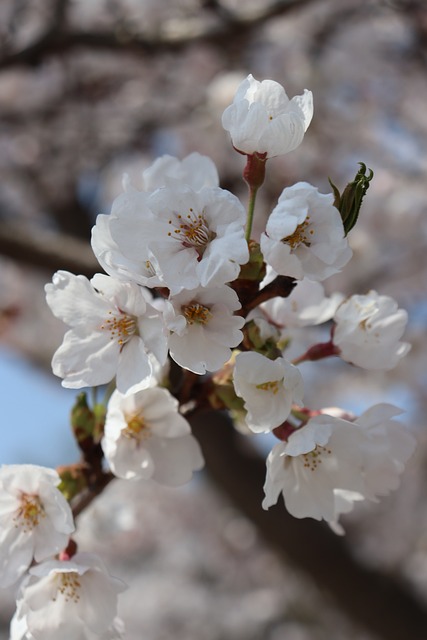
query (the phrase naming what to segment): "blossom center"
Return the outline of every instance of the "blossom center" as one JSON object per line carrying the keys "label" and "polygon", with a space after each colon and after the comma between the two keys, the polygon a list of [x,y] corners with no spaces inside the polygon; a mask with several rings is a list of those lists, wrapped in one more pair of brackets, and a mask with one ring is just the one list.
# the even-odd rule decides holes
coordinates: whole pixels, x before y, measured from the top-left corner
{"label": "blossom center", "polygon": [[[79,578],[79,574],[75,572],[63,572],[55,574],[59,582],[58,591],[64,597],[66,602],[70,602],[78,603],[80,599],[80,595],[81,583]],[[56,597],[52,598],[55,602]]]}
{"label": "blossom center", "polygon": [[284,380],[280,381],[276,380],[274,381],[269,381],[256,385],[256,388],[260,390],[272,392],[275,396],[278,392],[280,387]]}
{"label": "blossom center", "polygon": [[368,318],[364,318],[366,319],[360,321],[358,325],[358,326],[362,331],[366,331],[371,329],[372,325],[370,323]]}
{"label": "blossom center", "polygon": [[146,423],[141,415],[136,415],[126,419],[127,426],[122,431],[123,436],[129,439],[138,441],[139,442],[143,439],[149,438],[150,433],[150,429]]}
{"label": "blossom center", "polygon": [[14,518],[15,525],[16,527],[21,526],[25,532],[31,531],[39,525],[40,519],[46,516],[43,506],[38,496],[24,493],[22,493],[20,499],[20,504],[18,509]]}
{"label": "blossom center", "polygon": [[324,447],[320,445],[316,445],[315,449],[307,453],[302,454],[303,462],[303,466],[308,470],[313,472],[317,470],[319,466],[322,462],[322,458],[332,454],[331,449]]}
{"label": "blossom center", "polygon": [[211,231],[203,214],[197,213],[191,207],[187,215],[176,214],[176,221],[169,219],[168,224],[176,228],[168,232],[168,236],[177,238],[185,248],[195,248],[201,258],[204,251],[211,240],[215,238],[216,234]]}
{"label": "blossom center", "polygon": [[314,229],[309,229],[310,223],[310,217],[308,214],[306,218],[301,224],[299,224],[296,228],[294,232],[290,235],[282,239],[282,242],[290,245],[291,249],[294,249],[298,247],[302,244],[308,247],[312,246],[311,245],[311,237],[314,233]]}
{"label": "blossom center", "polygon": [[194,325],[192,324],[206,325],[212,317],[212,314],[209,308],[204,306],[199,303],[195,302],[186,306],[182,309],[184,317],[186,318],[187,324]]}
{"label": "blossom center", "polygon": [[109,316],[101,326],[101,329],[109,331],[111,335],[109,340],[116,340],[121,347],[132,338],[131,337],[135,334],[137,325],[135,317],[126,314],[120,311],[120,315],[114,315],[113,311],[109,311]]}

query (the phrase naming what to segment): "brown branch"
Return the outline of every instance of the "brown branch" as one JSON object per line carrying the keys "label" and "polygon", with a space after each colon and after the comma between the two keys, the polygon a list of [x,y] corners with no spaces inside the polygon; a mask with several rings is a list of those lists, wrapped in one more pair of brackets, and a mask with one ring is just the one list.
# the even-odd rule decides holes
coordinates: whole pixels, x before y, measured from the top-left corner
{"label": "brown branch", "polygon": [[97,272],[102,270],[91,250],[89,243],[65,234],[57,233],[36,228],[30,228],[27,224],[2,221],[0,225],[0,253],[21,263],[45,269],[53,272],[62,269],[92,277]]}
{"label": "brown branch", "polygon": [[322,589],[326,589],[347,614],[358,624],[364,626],[383,640],[425,640],[427,633],[427,610],[403,581],[396,577],[362,565],[353,557],[344,539],[336,536],[326,526],[309,519],[299,520],[290,516],[281,504],[268,511],[263,511],[261,505],[265,475],[265,463],[247,440],[234,430],[224,416],[218,413],[204,418],[200,416],[193,421],[193,430],[202,447],[206,462],[206,470],[214,482],[239,509],[255,524],[266,541],[274,546],[278,553],[307,573]]}
{"label": "brown branch", "polygon": [[215,12],[222,17],[216,24],[183,22],[184,28],[175,33],[158,35],[143,34],[131,32],[72,31],[65,28],[49,27],[39,39],[20,51],[9,54],[0,59],[0,69],[21,65],[28,66],[39,64],[42,59],[50,55],[66,52],[79,47],[85,47],[94,50],[108,50],[146,54],[175,52],[199,42],[208,43],[223,47],[232,46],[235,39],[246,35],[273,18],[304,7],[319,0],[278,0],[249,13]]}
{"label": "brown branch", "polygon": [[89,489],[78,495],[72,503],[72,512],[75,519],[91,504],[93,500],[101,494],[107,486],[115,477],[110,473],[104,473],[99,476],[95,484]]}

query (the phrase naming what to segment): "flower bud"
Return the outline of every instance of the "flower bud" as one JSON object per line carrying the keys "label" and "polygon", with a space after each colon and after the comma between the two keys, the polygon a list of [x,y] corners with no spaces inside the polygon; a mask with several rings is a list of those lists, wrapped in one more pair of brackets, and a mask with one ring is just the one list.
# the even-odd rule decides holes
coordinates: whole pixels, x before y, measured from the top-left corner
{"label": "flower bud", "polygon": [[74,405],[71,411],[71,423],[72,429],[80,448],[85,449],[89,441],[92,443],[98,443],[102,437],[105,418],[105,407],[100,404],[95,405],[92,410],[87,403],[87,396],[85,392],[80,392],[77,397]]}

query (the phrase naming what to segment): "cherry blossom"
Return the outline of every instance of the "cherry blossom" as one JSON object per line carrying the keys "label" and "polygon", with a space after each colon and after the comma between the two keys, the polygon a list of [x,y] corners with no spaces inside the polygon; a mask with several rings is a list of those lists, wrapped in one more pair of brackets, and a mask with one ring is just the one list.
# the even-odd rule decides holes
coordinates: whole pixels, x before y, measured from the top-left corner
{"label": "cherry blossom", "polygon": [[[19,600],[17,609],[11,621],[10,628],[10,640],[35,640],[34,635],[29,631],[25,614],[21,611],[22,606]],[[125,636],[125,629],[123,621],[117,617],[113,621],[112,626],[100,634],[92,632],[90,629],[86,628],[84,632],[85,634],[85,640],[124,640]],[[67,640],[71,638],[76,640],[82,637],[79,630],[69,629],[61,636]]]}
{"label": "cherry blossom", "polygon": [[209,157],[193,152],[181,160],[175,157],[168,155],[164,155],[156,159],[154,163],[143,172],[143,190],[148,192],[166,186],[173,181],[177,181],[190,187],[194,190],[198,191],[205,187],[219,187],[219,182],[218,173],[215,164]]}
{"label": "cherry blossom", "polygon": [[13,585],[26,571],[34,559],[39,562],[59,552],[67,546],[70,534],[74,531],[73,517],[68,503],[57,488],[60,482],[59,475],[53,469],[32,465],[3,465],[0,469],[0,587]]}
{"label": "cherry blossom", "polygon": [[290,435],[287,441],[276,444],[267,459],[267,474],[264,488],[265,496],[262,506],[266,509],[276,503],[281,492],[286,506],[290,514],[298,518],[310,517],[319,520],[323,519],[332,524],[336,523],[340,513],[350,511],[352,500],[363,498],[362,454],[361,447],[365,440],[365,436],[361,429],[344,420],[325,415],[319,415],[312,418],[303,426]]}
{"label": "cherry blossom", "polygon": [[272,80],[257,81],[251,74],[238,87],[232,104],[225,109],[222,118],[222,126],[230,133],[233,145],[237,150],[247,155],[258,154],[265,154],[269,158],[288,153],[299,146],[311,121],[313,113],[312,93],[306,89],[302,95],[289,99],[283,87],[278,83]]}
{"label": "cherry blossom", "polygon": [[[197,191],[205,187],[218,187],[218,174],[215,165],[211,159],[198,153],[192,153],[181,161],[173,156],[165,155],[159,158],[142,173],[143,192],[138,190],[130,183],[129,177],[125,175],[123,181],[124,192],[114,200],[110,215],[99,214],[92,232],[92,248],[103,269],[110,275],[121,280],[131,280],[147,287],[164,286],[159,267],[146,242],[141,242],[141,238],[146,238],[145,228],[148,222],[153,220],[153,214],[147,206],[147,202],[150,192],[167,185],[184,184]],[[138,232],[138,249],[131,260],[125,246],[122,253],[122,230],[129,226],[134,227]],[[112,233],[118,237],[119,245],[113,238]]]}
{"label": "cherry blossom", "polygon": [[188,422],[178,411],[178,401],[164,388],[149,388],[132,395],[124,396],[117,391],[113,393],[108,406],[102,448],[112,471],[116,476],[126,479],[151,479],[161,484],[172,486],[176,486],[186,483],[191,479],[193,471],[200,469],[204,463],[199,445],[193,436]]}
{"label": "cherry blossom", "polygon": [[404,332],[407,322],[407,311],[399,309],[395,300],[388,296],[380,295],[375,291],[371,290],[367,295],[353,295],[342,303],[338,308],[334,316],[335,326],[333,336],[333,344],[339,348],[341,358],[353,364],[369,370],[389,370],[395,367],[401,358],[407,354],[410,349],[410,344],[399,341]]}
{"label": "cherry blossom", "polygon": [[266,226],[266,230],[261,236],[261,250],[267,263],[272,267],[277,274],[291,276],[300,280],[305,276],[311,280],[320,281],[340,271],[351,258],[352,252],[344,235],[344,230],[340,214],[333,204],[333,194],[320,194],[316,187],[304,182],[300,182],[290,187],[285,188],[279,198],[277,205],[270,215]]}
{"label": "cherry blossom", "polygon": [[367,499],[377,501],[377,497],[387,495],[392,491],[397,489],[400,484],[400,477],[407,462],[414,452],[416,444],[414,437],[399,423],[394,418],[404,412],[400,408],[384,403],[375,405],[365,412],[355,420],[355,424],[362,428],[366,437],[366,442],[363,448],[364,460],[363,465],[365,486],[363,493]]}
{"label": "cherry blossom", "polygon": [[202,288],[186,291],[171,297],[166,306],[164,316],[166,325],[171,332],[169,340],[169,348],[171,357],[183,367],[198,374],[203,374],[207,371],[218,371],[231,356],[231,348],[235,347],[243,340],[243,333],[239,330],[243,327],[245,320],[240,316],[233,315],[241,307],[238,297],[234,290],[225,285],[221,287]]}
{"label": "cherry blossom", "polygon": [[118,225],[119,234],[122,226],[137,225],[141,229],[153,216],[147,205],[148,194],[137,190],[130,184],[129,179],[123,180],[124,192],[115,199],[112,206],[111,215],[101,214],[97,216],[96,223],[92,230],[92,237],[91,242],[93,251],[103,269],[111,276],[120,280],[133,281],[141,285],[150,287],[161,286],[161,281],[158,266],[147,248],[146,243],[140,242],[139,251],[131,260],[126,251],[122,252],[112,236],[112,228]]}
{"label": "cherry blossom", "polygon": [[140,215],[131,207],[123,207],[119,216],[116,212],[108,221],[99,217],[99,227],[93,241],[98,259],[109,268],[117,262],[121,271],[140,284],[168,287],[173,294],[185,289],[192,289],[199,286],[217,286],[233,280],[238,276],[240,265],[248,261],[249,255],[244,233],[246,214],[242,204],[234,195],[218,187],[204,187],[197,191],[188,186],[170,178],[167,186],[154,191],[144,203],[149,207]]}
{"label": "cherry blossom", "polygon": [[263,507],[267,508],[276,503],[281,492],[288,512],[297,518],[309,517],[326,520],[336,533],[342,534],[343,530],[338,521],[339,514],[350,512],[355,502],[366,499],[376,501],[379,496],[386,495],[399,486],[401,473],[415,448],[415,439],[393,418],[402,412],[392,405],[380,404],[372,407],[356,419],[347,420],[325,413],[346,414],[333,408],[313,417],[303,426],[292,433],[286,441],[276,444],[268,457]]}
{"label": "cherry blossom", "polygon": [[253,432],[269,432],[283,423],[289,416],[293,403],[302,404],[303,388],[302,377],[298,369],[283,358],[272,360],[256,352],[244,352],[236,356],[233,381],[236,394],[244,400],[244,406],[247,412],[246,423]]}
{"label": "cherry blossom", "polygon": [[[245,210],[239,200],[229,192],[219,188],[204,188],[199,191],[195,191],[186,185],[177,183],[156,191],[150,196],[149,205],[155,216],[151,222],[144,226],[144,233],[150,250],[154,256],[161,272],[163,281],[173,295],[184,289],[193,289],[199,286],[217,286],[232,281],[238,276],[241,264],[245,264],[249,258],[248,248],[244,235],[246,216]],[[122,248],[132,258],[139,250],[141,234],[138,228],[131,225],[121,229],[121,237],[115,236]]]}
{"label": "cherry blossom", "polygon": [[150,304],[150,293],[133,283],[123,283],[102,274],[95,275],[90,282],[83,276],[76,276],[63,270],[54,275],[52,283],[45,286],[47,301],[55,316],[72,327],[65,335],[62,344],[53,356],[52,365],[54,374],[63,378],[62,385],[69,388],[101,385],[109,382],[116,376],[117,388],[124,393],[149,386],[152,368],[149,352],[153,354],[162,365],[167,357],[167,343],[162,328],[161,314]]}
{"label": "cherry blossom", "polygon": [[257,315],[269,321],[275,326],[279,328],[291,328],[322,324],[332,318],[338,306],[343,301],[343,294],[335,293],[326,298],[324,291],[323,286],[318,282],[305,278],[298,282],[289,296],[285,298],[277,297],[271,299],[261,304],[257,311]]}
{"label": "cherry blossom", "polygon": [[121,637],[121,621],[116,619],[117,607],[117,595],[125,589],[125,585],[119,580],[110,576],[100,559],[92,554],[78,553],[69,560],[49,560],[30,569],[29,575],[22,583],[13,630],[19,640],[19,633],[27,633],[21,637],[37,640],[57,640],[61,637],[65,640],[114,640]]}

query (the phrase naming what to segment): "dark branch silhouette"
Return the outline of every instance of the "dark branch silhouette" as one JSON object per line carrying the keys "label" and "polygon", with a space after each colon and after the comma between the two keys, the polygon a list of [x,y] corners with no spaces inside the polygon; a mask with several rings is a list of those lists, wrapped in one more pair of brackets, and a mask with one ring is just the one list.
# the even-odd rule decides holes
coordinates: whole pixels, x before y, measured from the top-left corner
{"label": "dark branch silhouette", "polygon": [[19,51],[6,54],[0,60],[0,70],[21,65],[30,66],[39,64],[45,57],[70,51],[77,48],[89,48],[93,51],[98,50],[108,50],[120,52],[130,52],[148,55],[180,51],[196,43],[212,44],[221,47],[234,46],[234,40],[240,40],[255,29],[273,18],[304,7],[319,0],[278,0],[252,13],[234,13],[227,11],[218,3],[208,3],[207,8],[213,10],[218,20],[215,25],[209,21],[193,24],[184,21],[179,33],[163,34],[143,34],[130,31],[76,31],[69,29],[63,24],[65,8],[57,13],[60,19],[50,25],[42,35],[30,45]]}

